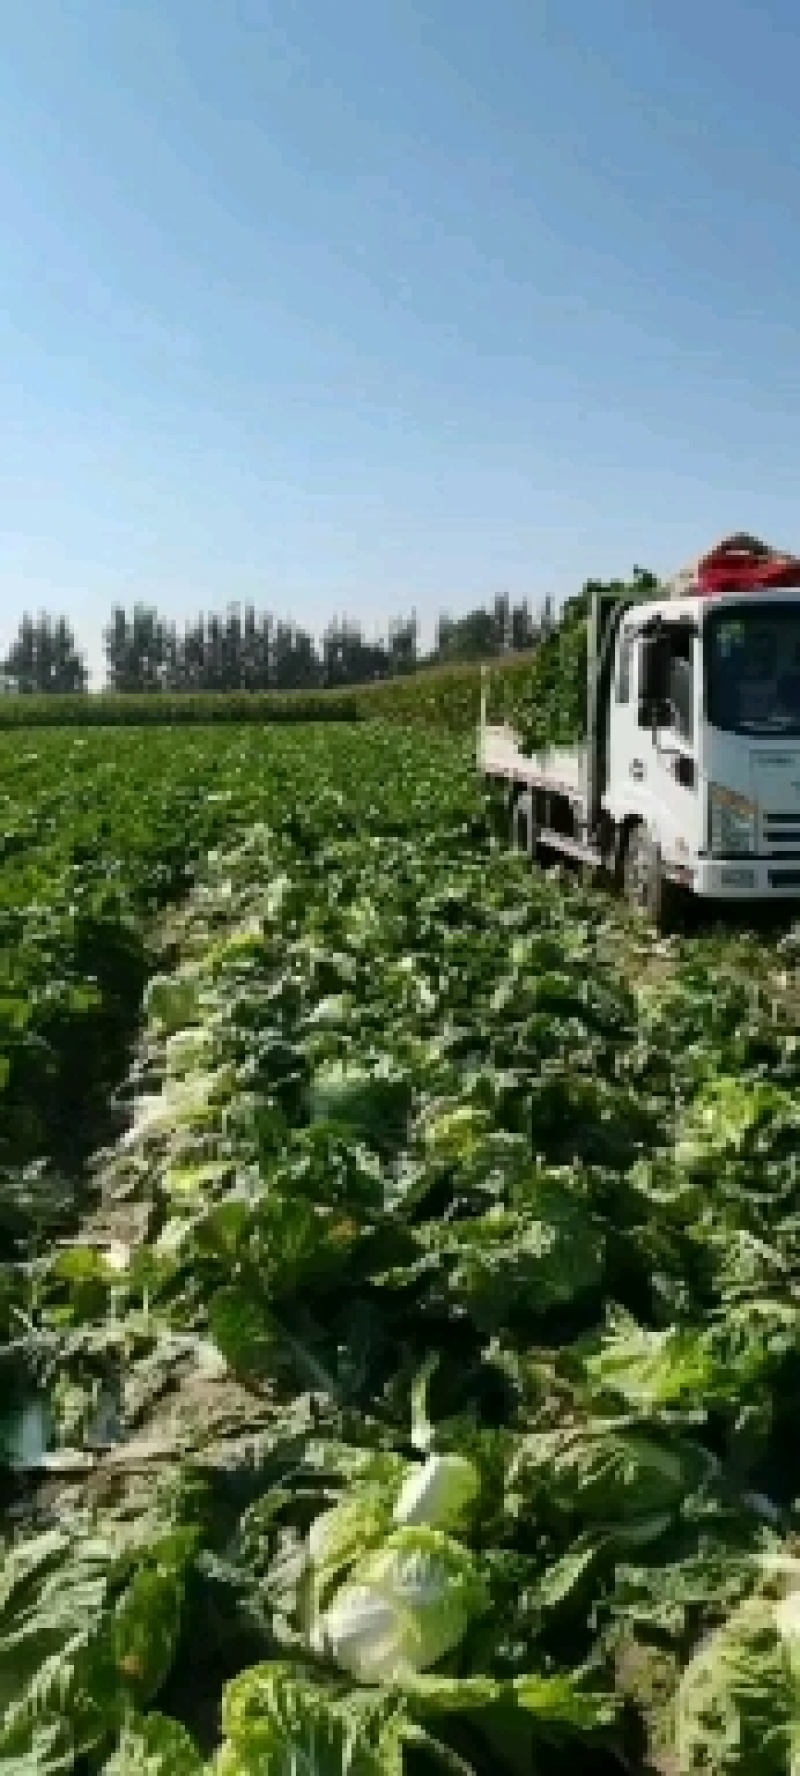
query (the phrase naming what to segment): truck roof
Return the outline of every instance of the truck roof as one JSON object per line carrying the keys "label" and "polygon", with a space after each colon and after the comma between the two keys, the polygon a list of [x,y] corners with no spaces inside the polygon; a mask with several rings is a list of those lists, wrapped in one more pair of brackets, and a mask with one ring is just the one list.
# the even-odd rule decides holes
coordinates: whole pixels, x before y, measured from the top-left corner
{"label": "truck roof", "polygon": [[674,623],[682,618],[700,625],[706,616],[720,608],[735,609],[745,605],[752,608],[762,601],[766,602],[800,606],[800,583],[794,587],[747,587],[713,595],[697,590],[685,592],[679,595],[667,592],[662,587],[653,597],[634,604],[626,614],[625,625],[637,626],[637,616],[640,622],[661,615],[666,622]]}

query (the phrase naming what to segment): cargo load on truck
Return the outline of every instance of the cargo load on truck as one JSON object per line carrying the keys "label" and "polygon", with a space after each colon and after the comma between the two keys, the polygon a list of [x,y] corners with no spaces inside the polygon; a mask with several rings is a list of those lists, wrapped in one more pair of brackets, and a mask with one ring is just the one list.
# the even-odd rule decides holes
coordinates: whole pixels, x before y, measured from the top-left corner
{"label": "cargo load on truck", "polygon": [[800,587],[800,558],[776,549],[748,533],[741,532],[722,539],[703,555],[697,558],[665,584],[665,589],[673,596],[685,596],[697,593],[708,596],[724,592],[732,592],[763,588]]}
{"label": "cargo load on truck", "polygon": [[593,598],[624,602],[644,601],[656,596],[659,584],[655,574],[635,567],[630,580],[588,581],[581,592],[564,603],[555,627],[539,644],[532,660],[529,681],[511,693],[504,693],[500,685],[492,689],[492,710],[514,730],[521,750],[531,756],[550,746],[564,747],[582,743],[586,737],[587,638]]}
{"label": "cargo load on truck", "polygon": [[580,743],[586,739],[586,684],[588,627],[593,596],[599,595],[608,601],[643,602],[660,597],[710,596],[728,591],[800,587],[800,556],[776,548],[744,531],[725,536],[663,582],[650,571],[634,567],[630,580],[587,581],[581,593],[565,602],[555,629],[537,646],[528,683],[513,695],[498,698],[498,713],[513,728],[522,751],[532,755],[551,745],[561,747]]}

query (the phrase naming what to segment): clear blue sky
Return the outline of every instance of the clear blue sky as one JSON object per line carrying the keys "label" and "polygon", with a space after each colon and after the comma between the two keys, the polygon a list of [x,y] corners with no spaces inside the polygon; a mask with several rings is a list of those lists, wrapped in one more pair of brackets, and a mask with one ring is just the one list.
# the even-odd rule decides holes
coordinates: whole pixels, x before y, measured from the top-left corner
{"label": "clear blue sky", "polygon": [[496,593],[562,596],[591,574],[623,572],[635,561],[667,572],[726,528],[748,527],[800,547],[800,11],[793,0],[274,0],[33,0],[5,8],[0,76],[0,644],[10,637],[25,606],[67,610],[97,667],[102,625],[114,601],[150,600],[177,617],[249,598],[316,628],[336,609],[375,625],[404,610],[463,609]]}

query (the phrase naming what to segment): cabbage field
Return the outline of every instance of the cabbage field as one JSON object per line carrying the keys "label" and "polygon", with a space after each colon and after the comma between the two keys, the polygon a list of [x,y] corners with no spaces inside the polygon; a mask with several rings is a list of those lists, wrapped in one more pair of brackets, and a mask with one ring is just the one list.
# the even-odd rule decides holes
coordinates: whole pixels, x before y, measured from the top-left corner
{"label": "cabbage field", "polygon": [[560,874],[536,874],[493,837],[467,744],[422,727],[342,724],[14,731],[0,735],[0,1776],[550,1776],[567,1768],[592,1776],[796,1776],[800,1769],[800,1316],[800,939],[790,931],[706,932],[657,946],[617,903]]}

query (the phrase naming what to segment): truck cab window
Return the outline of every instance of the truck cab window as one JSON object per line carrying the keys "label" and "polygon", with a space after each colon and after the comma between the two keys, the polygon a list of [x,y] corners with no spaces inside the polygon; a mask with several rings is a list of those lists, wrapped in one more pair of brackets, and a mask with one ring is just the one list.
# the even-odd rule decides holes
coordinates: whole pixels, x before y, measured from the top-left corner
{"label": "truck cab window", "polygon": [[667,673],[667,692],[670,724],[682,740],[691,745],[694,735],[694,705],[693,632],[688,626],[676,626],[669,635]]}
{"label": "truck cab window", "polygon": [[705,645],[707,680],[706,694],[710,724],[733,733],[800,735],[800,621],[795,605],[771,605],[765,602],[737,614],[710,612],[705,624]]}

